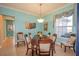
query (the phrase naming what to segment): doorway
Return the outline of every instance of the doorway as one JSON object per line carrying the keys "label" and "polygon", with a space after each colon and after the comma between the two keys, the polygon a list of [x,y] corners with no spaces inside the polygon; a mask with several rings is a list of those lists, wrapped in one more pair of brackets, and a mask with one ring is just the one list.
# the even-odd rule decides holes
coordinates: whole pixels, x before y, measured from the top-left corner
{"label": "doorway", "polygon": [[12,46],[15,45],[15,24],[14,23],[15,21],[11,19],[5,19],[4,24],[5,24],[4,28],[5,26],[5,39],[10,41],[10,43]]}

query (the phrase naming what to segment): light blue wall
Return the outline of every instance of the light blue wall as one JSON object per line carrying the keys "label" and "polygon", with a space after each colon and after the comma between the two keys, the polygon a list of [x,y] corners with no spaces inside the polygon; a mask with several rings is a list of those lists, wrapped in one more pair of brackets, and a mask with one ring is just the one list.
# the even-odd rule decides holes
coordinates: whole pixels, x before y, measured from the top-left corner
{"label": "light blue wall", "polygon": [[[54,16],[56,15],[64,12],[67,11],[74,9],[74,5],[72,4],[67,4],[66,6],[56,10],[45,16],[44,17],[45,20],[48,21],[48,31],[47,32],[43,32],[47,34],[49,32],[53,33],[51,34],[55,33],[55,28],[53,27],[55,22],[54,21]],[[76,20],[74,18],[75,23],[74,21],[73,30],[74,33],[76,29],[75,30],[76,24]],[[75,17],[75,16],[74,15],[74,17]]]}
{"label": "light blue wall", "polygon": [[[14,20],[15,28],[15,33],[20,32],[24,32],[26,34],[29,32],[31,32],[33,36],[34,35],[39,31],[42,31],[41,27],[42,29],[42,27],[40,23],[37,23],[37,17],[29,14],[27,12],[23,13],[25,12],[20,12],[20,11],[8,8],[6,8],[0,7],[0,14],[8,15],[13,16],[15,16],[15,22]],[[29,29],[31,30],[25,29],[25,23],[27,22],[35,22],[36,24],[36,28],[34,29]]]}
{"label": "light blue wall", "polygon": [[[51,34],[55,33],[55,29],[54,22],[55,24],[54,20],[54,16],[58,14],[60,14],[66,11],[68,11],[74,9],[74,12],[76,11],[74,8],[74,5],[70,4],[67,4],[65,7],[58,9],[45,16],[44,17],[45,20],[48,21],[48,31],[46,33],[43,29],[43,31],[46,35],[48,32],[51,32]],[[74,19],[73,24],[74,24],[73,27],[73,32],[76,33],[76,13],[74,13]],[[62,40],[61,38],[57,38],[57,39],[56,43],[59,44],[60,44],[61,41],[66,42],[66,40]]]}
{"label": "light blue wall", "polygon": [[[52,35],[54,31],[53,24],[53,15],[47,15],[49,16],[45,16],[44,19],[47,23],[48,21],[48,30],[49,31],[44,31],[44,27],[43,29],[43,33],[46,35],[48,35],[48,32],[52,33]],[[44,23],[43,22],[43,24],[44,24]]]}
{"label": "light blue wall", "polygon": [[[15,22],[14,23],[16,27],[15,31],[16,30],[15,32],[17,33],[18,32],[22,32],[26,33],[31,32],[33,36],[34,35],[39,31],[43,31],[42,32],[47,35],[49,31],[50,32],[53,34],[55,32],[55,28],[52,26],[54,26],[53,23],[54,25],[53,19],[54,21],[54,16],[57,14],[64,13],[62,12],[68,11],[72,9],[73,9],[74,6],[71,4],[67,4],[66,6],[58,9],[54,11],[43,17],[45,20],[46,21],[48,22],[48,31],[44,31],[44,23],[38,23],[37,21],[37,17],[29,14],[26,12],[20,12],[20,11],[8,8],[6,8],[0,7],[0,14],[8,15],[13,16],[15,16]],[[25,22],[36,22],[36,28],[34,29],[30,29],[32,30],[25,29]],[[75,26],[77,25],[74,25],[74,30],[73,30],[75,33]],[[74,19],[74,21],[75,21],[75,20]],[[75,24],[76,24],[76,23],[75,22]]]}

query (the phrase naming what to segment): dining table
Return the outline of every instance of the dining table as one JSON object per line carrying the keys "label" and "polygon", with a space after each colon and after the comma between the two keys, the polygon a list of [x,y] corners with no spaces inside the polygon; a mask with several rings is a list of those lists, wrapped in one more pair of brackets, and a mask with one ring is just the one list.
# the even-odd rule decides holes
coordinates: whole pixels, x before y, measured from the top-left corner
{"label": "dining table", "polygon": [[[38,55],[37,52],[39,45],[38,47],[39,41],[39,40],[43,39],[38,36],[34,36],[32,40],[31,39],[32,49],[32,55],[33,57],[35,52],[37,56]],[[53,43],[51,43],[52,54],[53,56]],[[47,38],[49,39],[48,36]],[[46,38],[45,37],[45,39],[46,39]]]}

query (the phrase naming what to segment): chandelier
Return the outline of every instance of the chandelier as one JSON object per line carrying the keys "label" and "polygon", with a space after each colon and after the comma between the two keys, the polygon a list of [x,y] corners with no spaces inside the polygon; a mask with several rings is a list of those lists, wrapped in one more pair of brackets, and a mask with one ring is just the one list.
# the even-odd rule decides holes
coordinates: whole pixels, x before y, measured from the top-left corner
{"label": "chandelier", "polygon": [[40,23],[43,23],[44,19],[42,17],[41,10],[42,12],[41,8],[42,4],[40,4],[40,17],[36,20]]}

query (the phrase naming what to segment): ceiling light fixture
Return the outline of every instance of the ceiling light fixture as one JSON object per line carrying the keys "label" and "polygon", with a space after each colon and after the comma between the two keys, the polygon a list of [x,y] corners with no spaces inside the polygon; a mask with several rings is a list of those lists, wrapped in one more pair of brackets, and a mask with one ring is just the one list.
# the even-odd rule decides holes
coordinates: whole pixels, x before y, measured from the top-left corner
{"label": "ceiling light fixture", "polygon": [[42,4],[40,4],[40,16],[37,20],[39,23],[43,23],[44,19],[42,17],[42,13],[41,15],[42,9],[41,11]]}

